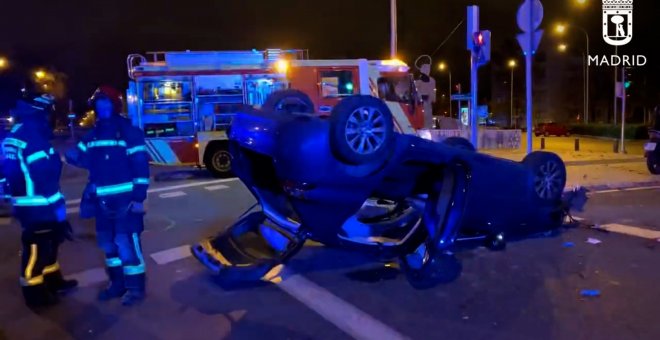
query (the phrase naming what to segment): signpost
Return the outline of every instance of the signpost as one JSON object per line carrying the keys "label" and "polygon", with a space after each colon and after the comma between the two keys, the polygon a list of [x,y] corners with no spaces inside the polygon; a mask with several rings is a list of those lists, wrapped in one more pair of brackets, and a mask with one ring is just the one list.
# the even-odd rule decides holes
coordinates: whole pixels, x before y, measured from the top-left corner
{"label": "signpost", "polygon": [[71,139],[73,140],[75,139],[74,132],[74,124],[75,114],[73,111],[73,101],[71,100],[69,100],[69,113],[68,115],[70,131],[71,135]]}
{"label": "signpost", "polygon": [[471,73],[470,107],[470,139],[475,148],[478,146],[478,90],[478,67],[487,63],[490,59],[491,32],[486,30],[480,30],[479,25],[479,6],[467,6],[467,49],[472,52],[470,57]]}
{"label": "signpost", "polygon": [[518,10],[517,17],[517,23],[519,27],[524,33],[518,34],[517,38],[524,55],[526,64],[526,112],[527,144],[527,154],[531,153],[533,144],[532,135],[533,128],[532,109],[533,98],[532,95],[532,57],[536,50],[543,34],[543,30],[537,30],[543,18],[543,7],[540,0],[525,0]]}

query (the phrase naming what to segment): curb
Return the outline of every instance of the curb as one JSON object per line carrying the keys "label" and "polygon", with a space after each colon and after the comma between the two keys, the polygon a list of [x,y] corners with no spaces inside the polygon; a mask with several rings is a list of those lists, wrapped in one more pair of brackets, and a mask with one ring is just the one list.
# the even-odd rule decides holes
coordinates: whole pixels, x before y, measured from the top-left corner
{"label": "curb", "polygon": [[[636,182],[624,182],[613,184],[590,185],[584,186],[587,189],[592,192],[598,191],[613,190],[624,190],[634,188],[649,187],[656,186],[660,186],[660,179],[656,181]],[[563,192],[568,192],[572,190],[572,188],[568,188]]]}

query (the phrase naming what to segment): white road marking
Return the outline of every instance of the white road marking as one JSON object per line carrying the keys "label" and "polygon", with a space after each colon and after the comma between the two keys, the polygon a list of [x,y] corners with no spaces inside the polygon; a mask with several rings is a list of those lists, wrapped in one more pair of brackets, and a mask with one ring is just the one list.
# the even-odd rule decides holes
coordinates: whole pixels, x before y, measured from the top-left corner
{"label": "white road marking", "polygon": [[209,191],[213,191],[227,189],[229,188],[229,186],[221,184],[217,185],[204,187],[205,189]]}
{"label": "white road marking", "polygon": [[270,280],[278,287],[291,296],[355,339],[375,340],[396,339],[408,339],[405,336],[364,312],[356,307],[334,295],[328,291],[302,276],[298,274],[292,273],[283,268],[284,278],[280,280],[275,280],[280,277]]}
{"label": "white road marking", "polygon": [[660,189],[660,186],[649,186],[645,187],[637,187],[618,189],[612,189],[596,191],[590,192],[590,194],[599,194],[610,193],[621,192],[634,191],[649,190]]}
{"label": "white road marking", "polygon": [[660,231],[642,228],[638,227],[613,223],[611,224],[606,224],[600,225],[600,228],[607,231],[629,235],[643,238],[648,239],[660,239]]}
{"label": "white road marking", "polygon": [[[238,181],[238,178],[231,178],[229,179],[221,179],[201,182],[197,182],[185,184],[169,186],[149,189],[147,193],[154,193],[174,190],[177,189],[189,188],[190,187],[205,186],[222,183],[226,183],[231,182]],[[66,205],[79,204],[82,199],[72,199],[66,201]]]}
{"label": "white road marking", "polygon": [[[376,340],[389,340],[408,339],[407,337],[366,313],[304,277],[291,271],[281,264],[268,274],[269,280],[282,290],[355,339]],[[192,256],[189,245],[184,245],[150,254],[150,256],[158,265],[163,265],[187,258]],[[67,276],[78,280],[80,287],[87,287],[107,281],[107,277],[103,268],[95,268]]]}
{"label": "white road marking", "polygon": [[176,192],[172,192],[164,193],[159,195],[160,198],[171,198],[184,196],[188,195],[185,192],[181,191],[174,191]]}
{"label": "white road marking", "polygon": [[102,282],[107,281],[107,275],[103,268],[96,268],[88,270],[67,276],[68,278],[77,280],[80,287],[86,287],[94,285]]}
{"label": "white road marking", "polygon": [[78,207],[69,207],[71,208],[67,208],[66,211],[67,214],[74,214],[79,212],[80,210],[80,208]]}
{"label": "white road marking", "polygon": [[163,265],[183,259],[184,259],[193,255],[190,250],[190,246],[185,245],[179,247],[173,248],[166,250],[154,253],[150,255],[153,260],[159,265]]}

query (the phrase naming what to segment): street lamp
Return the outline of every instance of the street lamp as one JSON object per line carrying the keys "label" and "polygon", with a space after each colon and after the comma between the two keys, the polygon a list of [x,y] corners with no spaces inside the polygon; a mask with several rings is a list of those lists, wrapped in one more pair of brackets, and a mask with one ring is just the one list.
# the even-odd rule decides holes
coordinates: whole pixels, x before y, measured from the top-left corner
{"label": "street lamp", "polygon": [[587,1],[585,0],[576,0],[575,3],[576,3],[581,6],[582,6],[586,5]]}
{"label": "street lamp", "polygon": [[557,46],[558,51],[563,53],[564,52],[567,50],[567,45],[563,43],[562,43]]}
{"label": "street lamp", "polygon": [[2,70],[8,68],[9,64],[9,63],[7,59],[3,57],[0,57],[0,70]]}
{"label": "street lamp", "polygon": [[[585,123],[589,123],[589,66],[588,61],[590,49],[589,48],[589,36],[587,31],[583,28],[579,26],[571,24],[570,27],[568,24],[560,23],[555,26],[555,32],[558,34],[564,34],[569,27],[575,28],[579,30],[584,34],[586,42],[586,49],[585,56],[583,59],[584,89],[583,88],[584,98],[584,113]],[[587,0],[576,0],[577,3],[581,5],[585,5]]]}
{"label": "street lamp", "polygon": [[39,70],[34,73],[37,79],[41,80],[42,79],[46,77],[46,73],[43,71],[41,70]]}
{"label": "street lamp", "polygon": [[452,83],[451,72],[445,62],[440,62],[438,66],[439,71],[443,71],[447,70],[449,78],[449,87],[448,85],[449,93],[449,117],[453,119],[452,108],[451,96],[452,90]]}
{"label": "street lamp", "polygon": [[513,126],[513,80],[514,70],[517,64],[515,59],[511,59],[510,61],[509,59],[508,65],[511,71],[511,78],[510,89],[511,87],[510,96],[510,126]]}

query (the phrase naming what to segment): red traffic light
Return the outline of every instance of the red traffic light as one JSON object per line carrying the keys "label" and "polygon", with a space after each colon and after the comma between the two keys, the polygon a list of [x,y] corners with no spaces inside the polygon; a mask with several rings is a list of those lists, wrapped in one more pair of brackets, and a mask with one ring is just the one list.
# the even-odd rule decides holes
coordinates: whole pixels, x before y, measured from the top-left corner
{"label": "red traffic light", "polygon": [[484,37],[482,32],[480,32],[476,34],[476,39],[475,43],[480,46],[483,46],[484,42]]}

